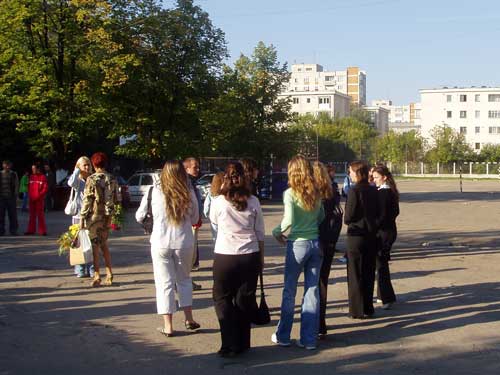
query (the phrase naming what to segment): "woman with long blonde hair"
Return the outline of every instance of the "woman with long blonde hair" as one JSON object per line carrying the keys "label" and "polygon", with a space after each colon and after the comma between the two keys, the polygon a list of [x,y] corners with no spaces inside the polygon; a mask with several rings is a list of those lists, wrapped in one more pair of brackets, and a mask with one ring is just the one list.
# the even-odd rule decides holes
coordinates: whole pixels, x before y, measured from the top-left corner
{"label": "woman with long blonde hair", "polygon": [[321,162],[317,161],[313,163],[314,178],[315,183],[320,193],[325,214],[325,218],[319,227],[319,241],[323,256],[323,260],[320,273],[319,290],[320,305],[319,338],[324,338],[327,333],[326,318],[325,320],[326,311],[327,293],[330,271],[332,262],[335,252],[335,248],[342,226],[342,219],[343,213],[340,207],[340,196],[337,184],[330,178],[330,173],[334,175],[333,167],[330,166],[330,171]]}
{"label": "woman with long blonde hair", "polygon": [[[296,345],[310,350],[315,349],[318,332],[319,308],[319,296],[318,285],[322,256],[319,246],[318,237],[319,233],[318,228],[324,217],[324,213],[319,192],[315,185],[312,168],[309,162],[302,155],[297,155],[288,162],[288,183],[290,187],[284,193],[284,215],[282,221],[273,231],[273,235],[279,243],[286,245],[286,252],[284,278],[284,287],[281,308],[281,316],[276,331],[270,339],[275,343],[282,346],[289,346],[295,305],[295,299],[298,279],[302,271],[304,272],[304,295],[302,304],[300,338]],[[283,234],[289,230],[287,237]]]}
{"label": "woman with long blonde hair", "polygon": [[[196,195],[190,187],[185,169],[180,161],[166,161],[160,176],[160,182],[152,187],[151,198],[151,206],[153,217],[153,228],[150,239],[156,293],[157,311],[164,319],[164,326],[157,330],[167,337],[174,336],[172,317],[177,308],[174,294],[177,292],[180,309],[185,313],[185,328],[192,331],[201,327],[193,318],[192,311],[192,281],[190,276],[194,247],[194,239],[191,227],[199,221],[199,213]],[[136,215],[136,219],[140,224],[147,215],[148,194],[145,194]]]}

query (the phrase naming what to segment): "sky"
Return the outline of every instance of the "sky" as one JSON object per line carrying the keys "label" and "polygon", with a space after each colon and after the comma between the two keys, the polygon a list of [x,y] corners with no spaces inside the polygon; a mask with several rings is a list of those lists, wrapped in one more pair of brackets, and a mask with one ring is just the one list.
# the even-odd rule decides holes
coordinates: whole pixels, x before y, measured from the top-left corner
{"label": "sky", "polygon": [[[208,13],[214,25],[224,31],[230,57],[227,63],[232,64],[241,54],[250,55],[259,41],[276,46],[280,63],[318,63],[326,70],[342,70],[349,66],[358,66],[367,73],[367,105],[374,99],[390,99],[396,106],[419,101],[419,89],[461,86],[500,86],[500,0],[422,0],[418,1],[402,0],[287,0],[194,0],[196,4]],[[165,7],[173,6],[174,0],[164,0]]]}

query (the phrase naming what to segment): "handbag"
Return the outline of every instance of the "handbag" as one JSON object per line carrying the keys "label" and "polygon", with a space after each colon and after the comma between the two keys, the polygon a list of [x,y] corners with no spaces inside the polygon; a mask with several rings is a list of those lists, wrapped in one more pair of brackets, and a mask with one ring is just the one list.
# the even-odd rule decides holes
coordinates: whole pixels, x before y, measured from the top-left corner
{"label": "handbag", "polygon": [[141,223],[144,229],[144,233],[149,235],[152,233],[153,229],[153,216],[151,203],[152,195],[152,191],[153,187],[150,187],[148,192],[147,205],[147,211],[145,216]]}
{"label": "handbag", "polygon": [[73,240],[70,247],[69,256],[69,261],[72,266],[76,265],[87,264],[93,261],[92,244],[90,239],[88,229],[80,229]]}
{"label": "handbag", "polygon": [[71,188],[70,198],[69,199],[66,205],[64,210],[65,214],[70,216],[74,216],[78,213],[77,206],[77,196],[74,188]]}
{"label": "handbag", "polygon": [[260,288],[261,292],[260,299],[260,304],[256,309],[254,317],[252,323],[259,325],[266,325],[271,321],[269,309],[266,302],[265,298],[263,282],[263,274],[261,269],[259,274]]}

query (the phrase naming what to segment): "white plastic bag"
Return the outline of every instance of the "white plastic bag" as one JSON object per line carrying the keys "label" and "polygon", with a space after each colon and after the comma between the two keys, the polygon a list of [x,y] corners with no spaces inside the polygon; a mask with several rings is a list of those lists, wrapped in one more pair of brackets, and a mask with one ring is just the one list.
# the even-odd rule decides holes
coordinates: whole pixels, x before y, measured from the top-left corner
{"label": "white plastic bag", "polygon": [[64,211],[66,215],[73,216],[77,215],[77,195],[74,188],[71,188],[71,192],[70,197],[65,207]]}
{"label": "white plastic bag", "polygon": [[74,242],[70,248],[69,257],[70,265],[74,265],[87,264],[92,262],[93,260],[92,246],[88,230],[86,229],[80,229],[78,233],[77,238]]}

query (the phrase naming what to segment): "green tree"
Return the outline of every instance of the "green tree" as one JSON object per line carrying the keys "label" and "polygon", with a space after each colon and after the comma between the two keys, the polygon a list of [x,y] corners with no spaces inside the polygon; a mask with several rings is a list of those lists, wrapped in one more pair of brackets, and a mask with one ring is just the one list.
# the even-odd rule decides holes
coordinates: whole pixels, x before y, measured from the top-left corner
{"label": "green tree", "polygon": [[434,127],[431,133],[431,147],[427,152],[426,157],[427,161],[434,163],[439,162],[444,163],[468,160],[474,157],[475,154],[465,140],[464,135],[457,132],[453,129],[446,125]]}
{"label": "green tree", "polygon": [[122,46],[114,41],[110,31],[112,20],[112,6],[105,0],[33,0],[27,1],[5,0],[0,3],[0,120],[4,123],[11,120],[26,139],[37,156],[61,159],[84,139],[90,137],[99,138],[101,126],[107,121],[106,111],[100,98],[110,90],[123,84],[128,79],[124,69],[135,62],[133,56],[122,51]]}
{"label": "green tree", "polygon": [[377,139],[375,148],[376,150],[376,159],[378,160],[395,162],[395,163],[408,161],[413,162],[422,160],[424,153],[424,139],[414,130],[400,134],[391,131]]}
{"label": "green tree", "polygon": [[500,145],[494,144],[487,144],[482,147],[482,148],[478,157],[481,161],[492,162],[500,162]]}

